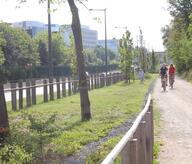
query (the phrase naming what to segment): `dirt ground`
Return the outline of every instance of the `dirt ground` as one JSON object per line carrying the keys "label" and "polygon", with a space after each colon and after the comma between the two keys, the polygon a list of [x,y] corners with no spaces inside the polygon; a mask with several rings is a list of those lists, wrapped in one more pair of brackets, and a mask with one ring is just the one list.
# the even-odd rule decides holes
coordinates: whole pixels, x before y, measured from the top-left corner
{"label": "dirt ground", "polygon": [[173,89],[167,88],[167,92],[162,92],[161,84],[159,78],[156,82],[154,90],[154,100],[161,114],[161,122],[160,139],[162,140],[163,144],[160,151],[159,158],[160,164],[192,164],[192,84],[189,83],[177,77],[176,76],[175,85]]}

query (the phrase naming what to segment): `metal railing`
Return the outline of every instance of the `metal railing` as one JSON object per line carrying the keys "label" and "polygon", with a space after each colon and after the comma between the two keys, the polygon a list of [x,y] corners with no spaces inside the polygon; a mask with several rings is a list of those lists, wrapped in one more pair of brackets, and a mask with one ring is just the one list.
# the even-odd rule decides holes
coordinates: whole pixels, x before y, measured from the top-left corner
{"label": "metal railing", "polygon": [[115,159],[120,155],[121,163],[124,164],[152,164],[153,160],[153,144],[154,140],[153,123],[153,102],[151,96],[151,94],[149,94],[146,104],[144,108],[137,117],[132,126],[129,130],[120,141],[114,148],[107,156],[103,161],[102,164],[110,164],[114,163]]}

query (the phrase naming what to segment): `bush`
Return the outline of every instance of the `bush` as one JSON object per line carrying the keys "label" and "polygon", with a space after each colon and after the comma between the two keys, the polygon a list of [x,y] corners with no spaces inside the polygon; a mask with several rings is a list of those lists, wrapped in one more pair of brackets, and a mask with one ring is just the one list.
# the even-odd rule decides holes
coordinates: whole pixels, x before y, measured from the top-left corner
{"label": "bush", "polygon": [[17,145],[5,145],[4,147],[0,149],[0,163],[3,164],[20,164],[31,163],[32,161],[32,155],[26,152],[23,147],[21,147]]}

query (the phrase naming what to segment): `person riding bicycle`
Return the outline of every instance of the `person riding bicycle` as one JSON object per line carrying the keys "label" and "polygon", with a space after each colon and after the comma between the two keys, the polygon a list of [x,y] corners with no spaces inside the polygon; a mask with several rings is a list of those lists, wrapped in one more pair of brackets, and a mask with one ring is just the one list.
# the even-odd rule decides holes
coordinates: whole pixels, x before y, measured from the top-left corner
{"label": "person riding bicycle", "polygon": [[176,70],[174,66],[172,65],[174,64],[170,64],[169,71],[168,70],[169,76],[169,83],[171,87],[172,85],[172,83],[174,83],[175,74],[175,70]]}
{"label": "person riding bicycle", "polygon": [[166,79],[166,86],[167,84],[167,75],[168,67],[167,69],[165,62],[160,69],[161,83],[164,78]]}

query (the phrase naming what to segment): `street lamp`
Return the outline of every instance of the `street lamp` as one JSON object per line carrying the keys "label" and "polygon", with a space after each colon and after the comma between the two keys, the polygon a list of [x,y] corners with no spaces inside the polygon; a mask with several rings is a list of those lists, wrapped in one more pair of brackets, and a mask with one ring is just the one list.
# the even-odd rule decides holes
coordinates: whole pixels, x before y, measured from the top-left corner
{"label": "street lamp", "polygon": [[47,5],[48,12],[47,10],[48,14],[48,57],[49,61],[48,59],[49,63],[48,61],[49,69],[48,67],[49,74],[49,78],[53,76],[53,70],[52,55],[52,43],[51,28],[51,22],[50,7],[50,0],[48,0],[47,3],[48,7]]}
{"label": "street lamp", "polygon": [[119,27],[121,26],[115,26],[115,28],[124,29],[127,31],[127,26]]}
{"label": "street lamp", "polygon": [[103,11],[104,12],[104,16],[105,28],[105,61],[106,71],[106,75],[107,77],[108,67],[108,61],[107,48],[107,32],[106,19],[106,10],[108,9],[104,8],[106,9],[89,9],[89,11]]}

